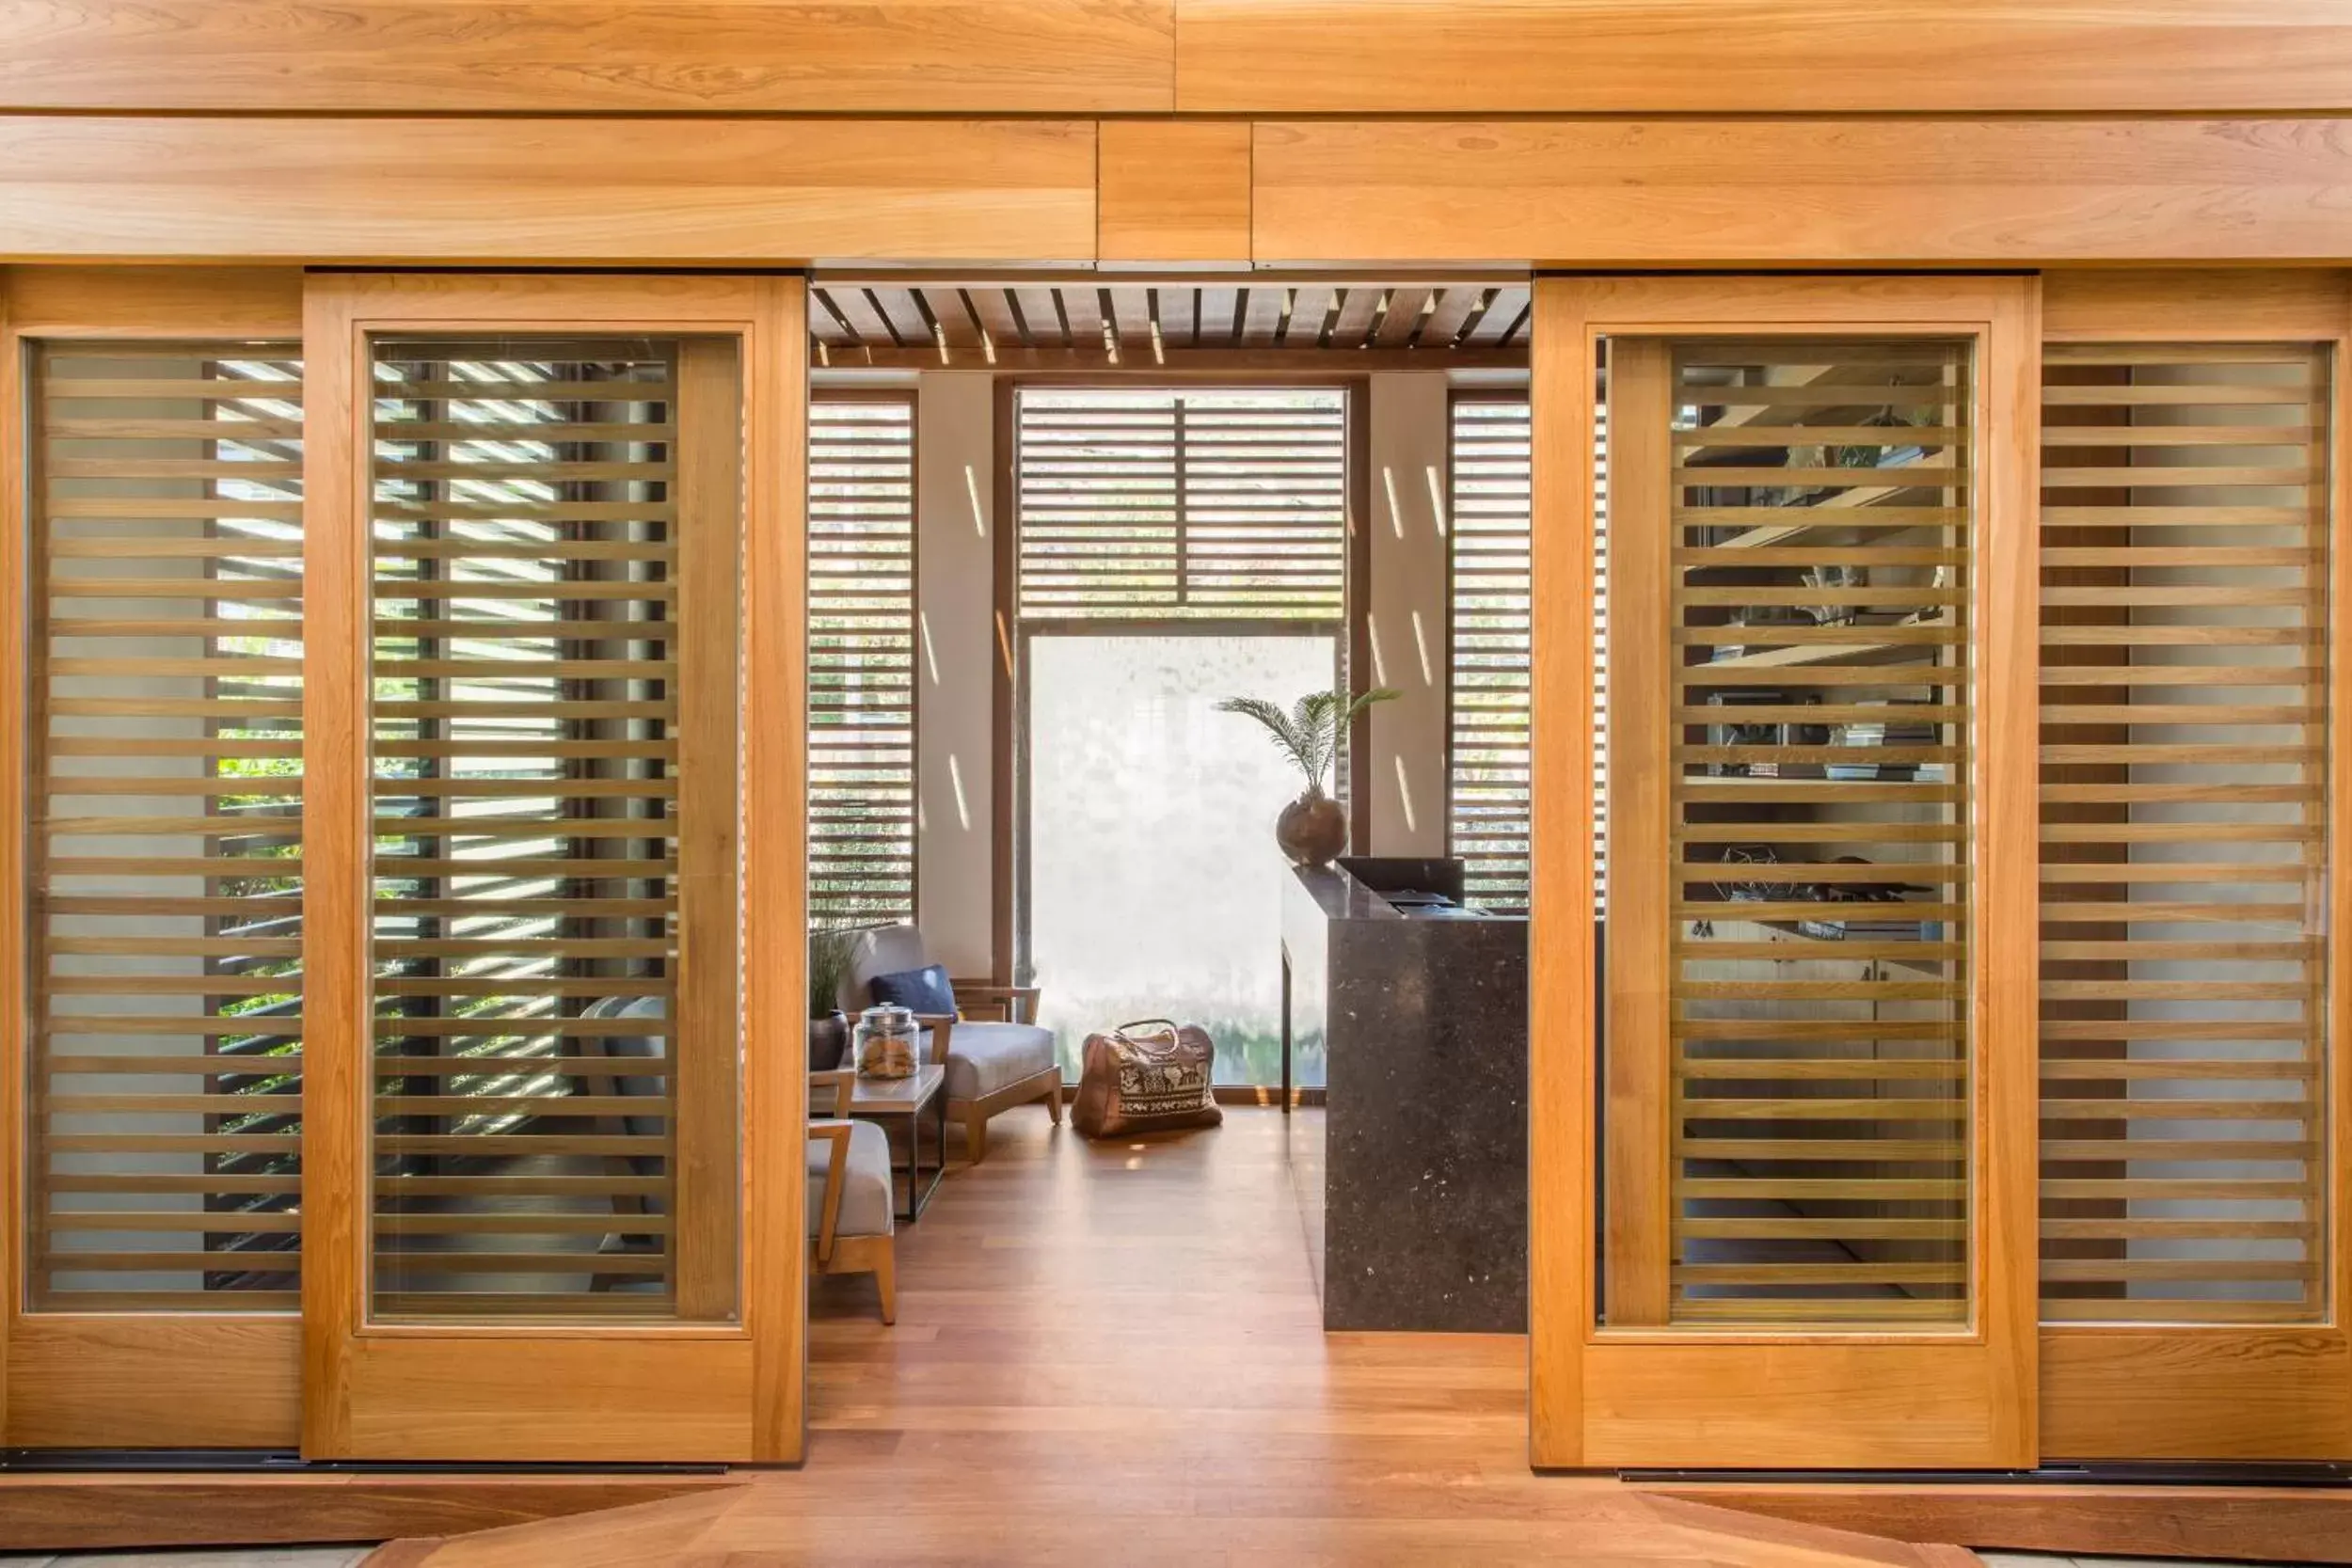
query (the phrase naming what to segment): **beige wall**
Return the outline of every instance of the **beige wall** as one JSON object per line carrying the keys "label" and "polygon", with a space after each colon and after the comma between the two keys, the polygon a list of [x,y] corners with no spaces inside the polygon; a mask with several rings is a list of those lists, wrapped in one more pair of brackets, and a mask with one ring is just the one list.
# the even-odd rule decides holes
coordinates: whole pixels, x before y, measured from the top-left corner
{"label": "beige wall", "polygon": [[1446,499],[1449,379],[1444,372],[1390,372],[1370,376],[1369,451],[1371,513],[1368,641],[1372,669],[1358,673],[1357,685],[1382,684],[1401,692],[1399,699],[1370,710],[1371,752],[1363,775],[1371,797],[1370,831],[1358,852],[1434,857],[1445,851],[1448,580]]}
{"label": "beige wall", "polygon": [[919,376],[917,417],[918,657],[917,680],[918,830],[918,918],[933,958],[958,974],[987,974],[993,966],[993,662],[996,657],[993,623],[993,377],[986,372],[945,372]]}
{"label": "beige wall", "polygon": [[[921,619],[918,670],[918,916],[934,957],[957,974],[986,974],[993,960],[993,671],[999,657],[993,622],[994,378],[987,372],[945,371],[917,374],[918,609]],[[1445,508],[1449,375],[1434,372],[1380,372],[1369,377],[1371,669],[1358,673],[1359,685],[1380,681],[1405,695],[1373,711],[1369,765],[1370,821],[1361,852],[1435,856],[1445,852],[1447,548]]]}

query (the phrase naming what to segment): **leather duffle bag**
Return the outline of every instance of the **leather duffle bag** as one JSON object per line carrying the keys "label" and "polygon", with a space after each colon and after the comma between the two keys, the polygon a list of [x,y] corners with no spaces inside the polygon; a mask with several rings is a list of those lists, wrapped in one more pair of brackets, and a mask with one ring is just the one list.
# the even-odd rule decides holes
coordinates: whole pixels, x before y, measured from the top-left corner
{"label": "leather duffle bag", "polygon": [[1217,1126],[1223,1117],[1213,1095],[1215,1046],[1204,1029],[1163,1019],[1132,1022],[1088,1037],[1083,1049],[1082,1076],[1072,1121],[1085,1137],[1099,1138]]}

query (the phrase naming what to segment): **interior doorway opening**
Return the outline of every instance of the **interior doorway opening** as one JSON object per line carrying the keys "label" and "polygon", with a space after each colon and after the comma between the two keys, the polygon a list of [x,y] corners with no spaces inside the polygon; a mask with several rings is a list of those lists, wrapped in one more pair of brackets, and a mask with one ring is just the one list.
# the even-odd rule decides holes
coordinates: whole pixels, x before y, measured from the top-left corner
{"label": "interior doorway opening", "polygon": [[[1294,951],[1299,875],[1275,842],[1275,819],[1310,781],[1230,700],[1395,693],[1340,726],[1318,783],[1343,809],[1348,854],[1411,868],[1469,924],[1517,931],[1522,989],[1527,861],[1529,286],[1523,278],[1136,277],[1132,279],[818,277],[812,286],[813,536],[819,605],[869,610],[890,623],[815,630],[812,771],[812,858],[818,927],[846,928],[862,954],[834,994],[850,1017],[896,963],[946,970],[953,997],[938,1116],[867,1114],[854,1087],[847,1120],[881,1123],[889,1141],[895,1327],[882,1323],[875,1280],[819,1278],[812,1334],[898,1365],[906,1327],[958,1334],[944,1301],[977,1289],[1000,1330],[1074,1312],[1134,1318],[1136,1342],[1099,1351],[1113,1387],[1155,1384],[1152,1358],[1184,1360],[1187,1300],[1241,1333],[1253,1316],[1314,1358],[1326,1327],[1441,1328],[1407,1298],[1378,1305],[1390,1321],[1330,1317],[1326,1255],[1387,1177],[1328,1152],[1334,1097],[1327,955]],[[1003,1030],[1028,1027],[1065,1101],[1085,1085],[1088,1037],[1160,1019],[1198,1028],[1215,1052],[1200,1095],[1223,1114],[1216,1130],[1088,1140],[1056,1120],[1052,1093],[1008,1101],[989,1085],[1030,1069],[984,1062]],[[904,453],[891,473],[826,467],[836,438],[887,403],[905,412]],[[1357,1056],[1359,1129],[1444,1092],[1436,1081],[1369,1085]],[[1524,1166],[1512,1168],[1507,1323],[1522,1324]],[[1479,1131],[1448,1158],[1515,1157],[1523,1122]],[[826,559],[877,563],[867,583],[823,577]],[[1022,1403],[1018,1360],[977,1375]],[[885,794],[913,779],[906,830]],[[1400,1237],[1422,1227],[1400,1210],[1387,1228]],[[888,639],[844,658],[851,634]],[[810,1418],[828,1419],[818,1375]]]}

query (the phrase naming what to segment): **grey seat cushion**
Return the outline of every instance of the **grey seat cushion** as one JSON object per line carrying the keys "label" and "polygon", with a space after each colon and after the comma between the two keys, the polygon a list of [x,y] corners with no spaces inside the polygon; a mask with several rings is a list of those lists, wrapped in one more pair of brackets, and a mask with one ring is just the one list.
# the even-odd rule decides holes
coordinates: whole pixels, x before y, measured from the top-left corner
{"label": "grey seat cushion", "polygon": [[[583,1051],[612,1058],[655,1059],[665,1055],[669,1042],[665,1034],[656,1033],[589,1037],[582,1041]],[[604,997],[586,1009],[583,1016],[596,1019],[651,1020],[666,1018],[666,1000],[657,994],[628,999]],[[611,1081],[612,1093],[628,1097],[660,1098],[664,1088],[660,1076],[617,1074]],[[660,1115],[631,1116],[622,1117],[625,1131],[634,1137],[660,1137],[665,1130],[663,1118]]]}
{"label": "grey seat cushion", "polygon": [[953,1100],[977,1100],[1057,1065],[1054,1035],[1041,1026],[1023,1023],[959,1022],[950,1032],[945,1079],[946,1093]]}
{"label": "grey seat cushion", "polygon": [[[888,1140],[882,1127],[872,1122],[852,1121],[841,1201],[835,1227],[836,1236],[872,1236],[892,1234],[894,1227],[894,1200]],[[806,1144],[807,1179],[806,1219],[808,1235],[815,1238],[821,1229],[825,1180],[834,1146],[831,1140],[811,1137]],[[810,1122],[811,1127],[844,1125],[822,1119]]]}

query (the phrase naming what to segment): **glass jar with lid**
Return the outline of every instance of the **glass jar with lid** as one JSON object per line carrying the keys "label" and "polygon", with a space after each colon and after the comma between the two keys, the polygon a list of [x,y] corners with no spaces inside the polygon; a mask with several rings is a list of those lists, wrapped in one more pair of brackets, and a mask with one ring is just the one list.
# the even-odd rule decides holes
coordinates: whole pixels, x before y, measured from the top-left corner
{"label": "glass jar with lid", "polygon": [[914,1076],[919,1058],[919,1032],[913,1011],[903,1006],[879,1005],[863,1010],[854,1030],[853,1055],[859,1076],[881,1079],[901,1079]]}

